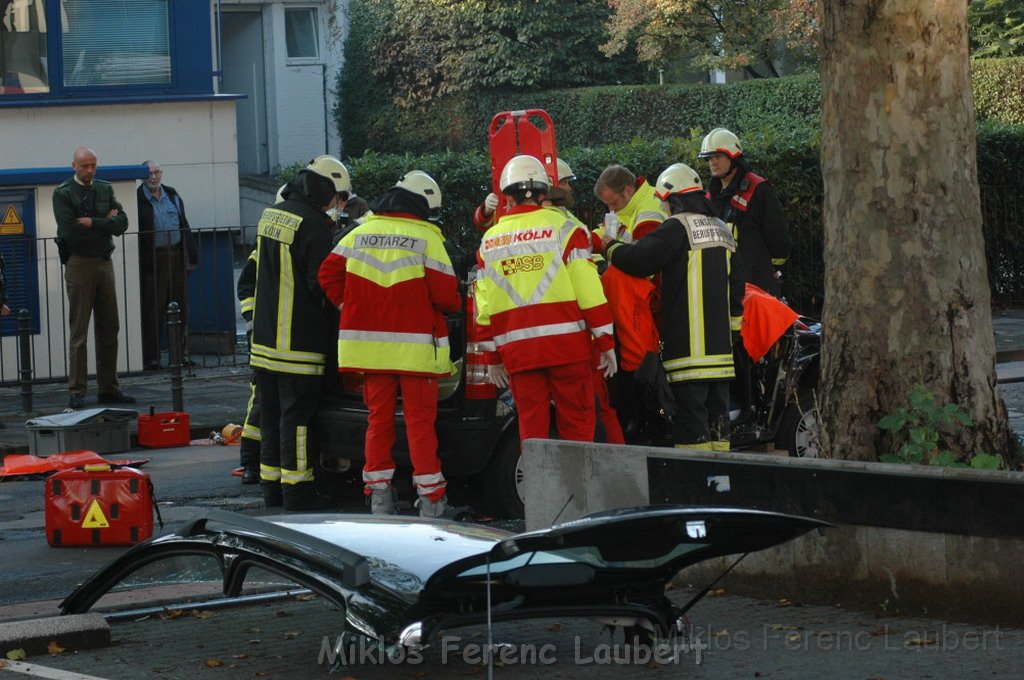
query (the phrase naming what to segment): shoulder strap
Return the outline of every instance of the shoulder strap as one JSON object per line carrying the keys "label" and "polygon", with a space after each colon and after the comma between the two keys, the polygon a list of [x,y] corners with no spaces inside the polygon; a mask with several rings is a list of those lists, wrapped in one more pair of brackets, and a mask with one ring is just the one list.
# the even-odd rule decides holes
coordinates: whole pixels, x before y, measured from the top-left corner
{"label": "shoulder strap", "polygon": [[759,176],[751,172],[745,175],[741,181],[737,192],[730,200],[730,204],[739,211],[746,211],[750,201],[757,187],[762,183],[766,181],[765,178]]}

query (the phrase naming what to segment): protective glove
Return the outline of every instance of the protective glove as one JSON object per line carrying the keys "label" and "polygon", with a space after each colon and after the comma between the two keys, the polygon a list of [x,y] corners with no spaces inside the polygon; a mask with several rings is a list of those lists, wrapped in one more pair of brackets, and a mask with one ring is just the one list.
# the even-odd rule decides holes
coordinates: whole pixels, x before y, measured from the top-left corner
{"label": "protective glove", "polygon": [[598,364],[598,370],[601,371],[606,379],[614,376],[617,371],[617,361],[614,348],[601,352]]}
{"label": "protective glove", "polygon": [[500,389],[503,389],[509,386],[509,375],[503,364],[489,364],[487,367],[487,374],[488,380]]}
{"label": "protective glove", "polygon": [[483,212],[485,216],[490,216],[496,211],[499,201],[498,196],[492,192],[487,195],[484,201],[484,208]]}

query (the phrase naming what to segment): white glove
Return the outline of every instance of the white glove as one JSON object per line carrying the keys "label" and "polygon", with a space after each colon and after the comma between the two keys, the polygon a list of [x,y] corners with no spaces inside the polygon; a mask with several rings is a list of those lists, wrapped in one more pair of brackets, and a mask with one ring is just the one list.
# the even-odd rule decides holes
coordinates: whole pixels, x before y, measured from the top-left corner
{"label": "white glove", "polygon": [[598,370],[601,371],[606,379],[614,376],[617,371],[617,361],[614,348],[603,352],[601,352],[598,364]]}
{"label": "white glove", "polygon": [[495,212],[498,206],[499,201],[498,196],[492,192],[487,195],[484,201],[484,211],[485,216],[489,216]]}
{"label": "white glove", "polygon": [[508,388],[509,382],[509,375],[503,364],[489,364],[487,367],[487,374],[488,380],[500,389]]}

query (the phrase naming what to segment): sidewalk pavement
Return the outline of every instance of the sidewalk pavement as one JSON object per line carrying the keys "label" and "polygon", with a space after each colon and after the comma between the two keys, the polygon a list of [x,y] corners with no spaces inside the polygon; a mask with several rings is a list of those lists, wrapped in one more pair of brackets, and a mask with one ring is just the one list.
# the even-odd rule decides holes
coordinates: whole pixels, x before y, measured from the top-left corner
{"label": "sidewalk pavement", "polygon": [[[208,436],[211,431],[220,432],[227,423],[243,424],[248,401],[251,370],[247,365],[192,368],[193,376],[183,376],[183,410],[190,415],[191,437],[195,439]],[[27,412],[21,410],[20,388],[16,386],[0,388],[0,421],[6,429],[0,429],[0,455],[8,453],[28,453],[29,437],[26,421],[40,416],[61,413],[68,405],[69,395],[65,382],[33,386],[33,411]],[[136,398],[137,404],[97,404],[94,384],[90,384],[90,391],[86,398],[85,408],[100,408],[106,406],[136,410],[140,414],[173,411],[170,371],[166,371],[119,377],[123,392]],[[132,420],[129,428],[134,444],[137,433],[137,421]]]}

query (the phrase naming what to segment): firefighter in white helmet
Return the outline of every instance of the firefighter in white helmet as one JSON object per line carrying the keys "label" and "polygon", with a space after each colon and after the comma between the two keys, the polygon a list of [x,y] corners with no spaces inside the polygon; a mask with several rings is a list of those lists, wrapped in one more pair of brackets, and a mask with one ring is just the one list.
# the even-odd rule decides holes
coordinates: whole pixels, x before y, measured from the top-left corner
{"label": "firefighter in white helmet", "polygon": [[316,278],[321,264],[330,251],[332,221],[327,213],[339,203],[339,194],[352,191],[348,171],[336,157],[325,155],[315,158],[289,182],[282,193],[283,201],[265,209],[257,227],[256,278],[252,303],[252,339],[250,363],[257,373],[256,382],[260,397],[261,423],[260,481],[266,505],[284,505],[285,510],[321,510],[333,506],[332,499],[319,493],[314,484],[314,433],[311,425],[320,399],[325,370],[336,326],[336,310],[325,298]]}
{"label": "firefighter in white helmet", "polygon": [[[558,178],[556,185],[551,187],[548,194],[548,199],[552,204],[571,210],[574,204],[573,188],[572,183],[576,181],[577,177],[568,163],[559,156],[556,163]],[[475,227],[480,231],[485,231],[495,224],[495,214],[499,204],[499,197],[492,191],[476,209],[472,218]]]}
{"label": "firefighter in white helmet", "polygon": [[741,269],[743,279],[776,296],[781,295],[781,283],[778,270],[787,260],[791,246],[787,222],[780,202],[770,182],[754,173],[746,159],[739,139],[735,134],[724,128],[715,128],[704,137],[699,157],[708,161],[712,177],[708,185],[708,193],[718,217],[730,225],[737,242],[736,266]]}
{"label": "firefighter in white helmet", "polygon": [[440,378],[454,375],[444,314],[457,312],[462,308],[456,277],[440,228],[432,222],[440,210],[443,194],[435,181],[425,172],[413,170],[373,204],[373,215],[342,238],[320,268],[318,280],[331,302],[341,311],[337,343],[338,371],[363,373],[365,377],[363,396],[369,410],[363,473],[365,488],[373,514],[394,514],[396,510],[392,481],[396,467],[390,451],[395,441],[394,415],[400,392],[420,515],[426,517],[451,517],[446,494],[446,484],[437,454],[438,444],[435,425]]}
{"label": "firefighter in white helmet", "polygon": [[741,302],[731,285],[730,262],[736,247],[732,234],[724,223],[715,216],[698,174],[683,162],[670,165],[659,177],[655,189],[657,197],[667,203],[672,215],[642,239],[631,244],[606,238],[606,256],[613,266],[632,276],[647,277],[660,273],[662,290],[662,361],[678,410],[674,421],[673,442],[676,447],[719,450],[728,450],[729,414],[729,383],[734,375],[731,341],[731,319],[741,315]]}
{"label": "firefighter in white helmet", "polygon": [[549,437],[550,405],[554,401],[558,434],[562,439],[592,441],[595,430],[594,390],[591,373],[592,342],[598,346],[600,370],[609,378],[616,370],[611,317],[590,252],[587,232],[557,208],[541,206],[550,188],[543,164],[532,156],[516,156],[507,163],[500,177],[500,188],[513,205],[483,236],[478,255],[479,269],[476,292],[477,321],[485,338],[483,344],[488,353],[490,380],[500,387],[510,386],[518,413],[521,440]]}

